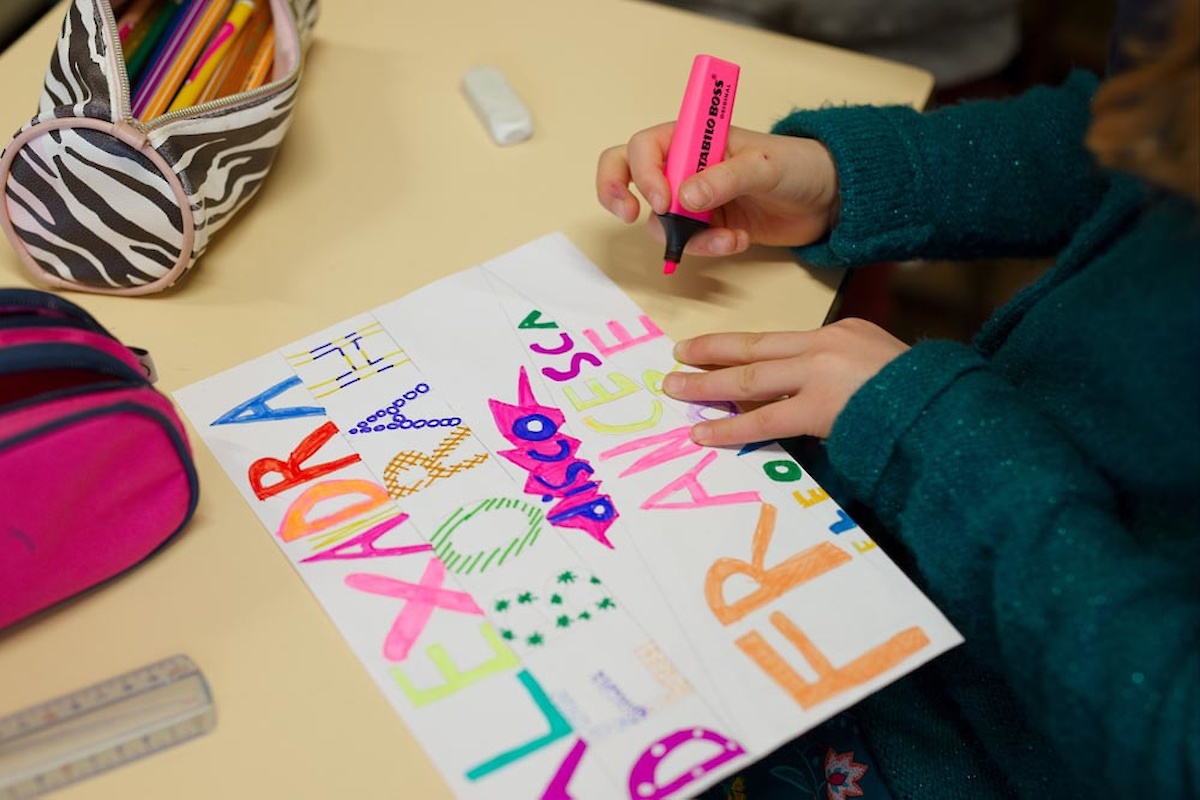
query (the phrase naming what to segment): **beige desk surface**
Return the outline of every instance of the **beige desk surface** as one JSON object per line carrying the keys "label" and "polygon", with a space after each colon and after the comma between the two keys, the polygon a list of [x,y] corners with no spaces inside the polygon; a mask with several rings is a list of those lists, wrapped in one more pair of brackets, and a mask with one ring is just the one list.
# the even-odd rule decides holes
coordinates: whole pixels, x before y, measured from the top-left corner
{"label": "beige desk surface", "polygon": [[[292,127],[262,192],[219,237],[182,288],[151,298],[106,298],[70,293],[124,341],[153,349],[164,391],[175,390],[552,231],[562,230],[676,339],[710,330],[803,328],[821,324],[840,274],[812,274],[779,250],[721,262],[687,260],[673,278],[658,275],[662,252],[639,225],[626,228],[594,201],[593,172],[600,149],[675,114],[693,54],[710,52],[743,65],[734,123],[762,130],[791,108],[833,102],[924,103],[932,80],[922,71],[631,0],[433,0],[424,3],[325,0]],[[77,785],[57,795],[66,798],[213,800],[219,798],[437,798],[449,796],[443,782],[220,468],[193,433],[202,488],[200,508],[188,530],[165,552],[113,584],[0,635],[0,715],[177,652],[189,654],[206,674],[217,698],[218,728],[202,739]],[[459,93],[458,78],[477,63],[500,67],[533,112],[536,127],[533,139],[505,149],[493,145]],[[59,8],[0,57],[0,131],[14,131],[33,113],[63,12]],[[0,285],[25,285],[7,243],[0,244]]]}

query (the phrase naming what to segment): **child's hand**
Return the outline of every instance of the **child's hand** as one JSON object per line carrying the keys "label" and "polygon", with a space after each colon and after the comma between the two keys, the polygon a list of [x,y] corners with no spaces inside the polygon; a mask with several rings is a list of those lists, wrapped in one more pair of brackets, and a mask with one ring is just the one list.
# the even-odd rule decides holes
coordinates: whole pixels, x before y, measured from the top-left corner
{"label": "child's hand", "polygon": [[[679,201],[691,211],[714,210],[709,228],[690,238],[685,252],[703,255],[727,255],[743,251],[752,244],[799,246],[821,239],[835,221],[837,202],[837,177],[832,159],[825,147],[815,140],[761,133],[731,127],[725,160],[689,178],[679,188]],[[596,177],[597,196],[602,205],[627,224],[637,220],[641,206],[628,187],[632,180],[655,214],[667,212],[670,202],[670,189],[664,174],[665,158],[675,123],[665,123],[635,134],[627,144],[610,148],[600,154]],[[658,217],[650,216],[651,231],[660,239],[664,237]]]}
{"label": "child's hand", "polygon": [[683,364],[710,368],[706,373],[671,372],[662,384],[667,395],[680,400],[706,402],[727,401],[765,403],[757,408],[724,419],[701,422],[692,427],[692,439],[700,444],[716,446],[734,445],[806,435],[828,438],[835,420],[855,392],[887,364],[909,347],[875,324],[859,319],[845,319],[810,332],[742,333],[709,334],[678,342],[674,357]]}

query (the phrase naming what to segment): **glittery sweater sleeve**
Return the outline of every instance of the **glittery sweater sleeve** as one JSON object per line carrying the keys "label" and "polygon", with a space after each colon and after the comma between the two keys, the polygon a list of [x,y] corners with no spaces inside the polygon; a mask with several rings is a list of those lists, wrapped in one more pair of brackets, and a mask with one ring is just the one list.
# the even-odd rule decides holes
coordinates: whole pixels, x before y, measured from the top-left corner
{"label": "glittery sweater sleeve", "polygon": [[824,266],[851,266],[873,262],[927,258],[969,259],[978,257],[1041,256],[1053,254],[1100,200],[1105,181],[1080,143],[1088,123],[1090,99],[1097,82],[1095,76],[1079,70],[1060,87],[1038,87],[1011,101],[978,100],[922,114],[905,106],[846,106],[793,112],[773,126],[774,133],[818,139],[830,149],[837,168],[841,209],[838,223],[826,240],[795,250],[803,261]]}
{"label": "glittery sweater sleeve", "polygon": [[824,449],[846,496],[869,505],[910,563],[913,577],[964,634],[973,658],[1005,678],[1028,718],[1054,743],[1065,784],[1089,797],[1195,797],[1200,787],[1200,588],[1195,574],[1200,552],[1200,371],[1200,219],[1195,208],[1144,208],[1133,180],[1114,178],[1113,189],[1048,274],[993,320],[975,345],[924,340],[893,361],[857,392],[837,419]]}
{"label": "glittery sweater sleeve", "polygon": [[1116,797],[1182,797],[1183,787],[1197,788],[1200,733],[1200,658],[1195,638],[1200,626],[1194,561],[1147,549],[1128,534],[1117,499],[1100,470],[1088,463],[1048,420],[1024,403],[1015,388],[988,370],[979,356],[955,342],[928,342],[892,363],[842,415],[827,445],[832,463],[893,529],[911,554],[922,587],[964,634],[978,658],[1007,677],[1028,712],[1071,765],[1063,774],[1089,777]]}

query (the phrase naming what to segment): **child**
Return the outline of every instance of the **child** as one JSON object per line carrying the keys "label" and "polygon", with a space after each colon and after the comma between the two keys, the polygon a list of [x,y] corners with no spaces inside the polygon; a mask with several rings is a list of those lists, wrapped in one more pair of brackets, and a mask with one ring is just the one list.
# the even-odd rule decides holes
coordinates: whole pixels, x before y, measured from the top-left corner
{"label": "child", "polygon": [[[800,436],[818,437],[820,458],[806,463],[959,628],[967,642],[725,784],[720,797],[883,797],[904,798],[1073,797],[1200,798],[1200,251],[1200,0],[1180,0],[1161,17],[1142,17],[1133,66],[1101,84],[1086,72],[1008,101],[978,101],[922,115],[907,108],[844,107],[792,113],[765,134],[734,128],[725,160],[683,183],[680,200],[693,210],[714,209],[713,226],[691,240],[689,253],[727,256],[755,243],[790,246],[809,264],[843,266],[904,259],[1059,255],[1055,266],[994,316],[972,345],[925,340],[910,348],[870,322],[844,320],[812,332],[711,334],[678,343],[677,358],[707,371],[669,375],[663,389],[680,400],[761,402],[755,410],[693,427],[696,442],[716,446]],[[646,130],[600,155],[596,187],[601,204],[627,223],[639,217],[631,180],[655,211],[665,211],[668,189],[662,170],[671,124]]]}

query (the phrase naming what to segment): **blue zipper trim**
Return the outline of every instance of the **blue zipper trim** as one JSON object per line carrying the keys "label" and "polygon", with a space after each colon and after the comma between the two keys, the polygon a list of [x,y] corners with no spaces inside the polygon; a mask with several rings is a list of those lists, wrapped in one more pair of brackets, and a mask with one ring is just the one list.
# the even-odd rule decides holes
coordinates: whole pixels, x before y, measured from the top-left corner
{"label": "blue zipper trim", "polygon": [[[157,376],[150,353],[144,349],[125,345],[83,309],[70,302],[49,293],[25,289],[0,289],[0,330],[28,328],[40,329],[67,328],[92,332],[106,337],[132,352],[142,366],[146,376],[152,384],[156,382]],[[48,310],[52,315],[40,313]]]}
{"label": "blue zipper trim", "polygon": [[78,322],[81,326],[111,338],[116,338],[84,309],[70,301],[56,295],[39,290],[19,288],[0,289],[0,316],[4,315],[5,307],[49,311]]}
{"label": "blue zipper trim", "polygon": [[88,370],[128,381],[131,385],[150,385],[144,374],[113,356],[82,344],[63,342],[44,342],[14,345],[0,349],[0,376],[30,371],[41,371],[59,368],[72,368]]}
{"label": "blue zipper trim", "polygon": [[56,316],[48,316],[35,314],[13,313],[6,309],[0,309],[0,329],[39,328],[69,328],[73,330],[81,330],[106,335],[105,331],[96,331],[93,327],[75,319]]}

